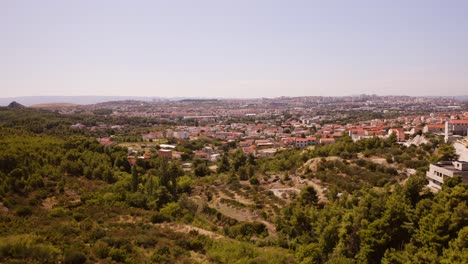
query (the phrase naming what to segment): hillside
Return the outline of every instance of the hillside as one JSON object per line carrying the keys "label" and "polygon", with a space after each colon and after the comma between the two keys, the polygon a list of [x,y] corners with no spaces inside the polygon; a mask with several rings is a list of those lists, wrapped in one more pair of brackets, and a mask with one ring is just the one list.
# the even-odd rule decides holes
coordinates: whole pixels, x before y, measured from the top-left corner
{"label": "hillside", "polygon": [[15,101],[11,101],[13,102],[9,103],[7,107],[9,108],[16,109],[20,109],[26,107],[22,105]]}
{"label": "hillside", "polygon": [[[95,139],[107,134],[105,129],[84,131],[69,128],[72,123],[114,125],[116,121],[128,125],[130,120],[84,115],[62,115],[44,110],[0,108],[0,262],[7,263],[290,263],[444,263],[462,263],[468,255],[466,248],[468,187],[455,178],[444,185],[443,190],[435,195],[425,187],[424,173],[430,161],[451,157],[453,147],[434,141],[431,146],[407,147],[395,143],[392,139],[373,138],[354,142],[346,137],[331,145],[319,145],[307,150],[285,149],[270,157],[253,157],[236,148],[227,149],[219,161],[208,163],[188,156],[187,160],[167,159],[155,155],[130,162],[129,149],[118,144],[102,144]],[[145,129],[145,119],[131,119],[132,125],[116,132],[113,141]],[[209,143],[209,139],[180,142],[180,148],[196,148]],[[184,162],[191,162],[192,168],[181,167]],[[407,169],[415,172],[408,177]],[[209,169],[216,164],[216,170]]]}

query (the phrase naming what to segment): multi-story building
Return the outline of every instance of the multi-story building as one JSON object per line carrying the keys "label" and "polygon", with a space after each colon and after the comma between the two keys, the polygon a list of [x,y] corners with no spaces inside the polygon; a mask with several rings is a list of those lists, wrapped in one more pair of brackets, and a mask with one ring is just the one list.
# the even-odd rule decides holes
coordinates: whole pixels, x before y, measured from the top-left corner
{"label": "multi-story building", "polygon": [[456,135],[467,136],[468,130],[468,119],[466,120],[451,120],[447,121],[446,126],[448,126],[448,129],[450,133],[451,131],[453,135]]}
{"label": "multi-story building", "polygon": [[295,146],[299,148],[304,148],[310,145],[315,145],[316,143],[316,137],[308,137],[306,138],[295,138]]}
{"label": "multi-story building", "polygon": [[436,191],[440,190],[442,185],[447,177],[461,176],[463,182],[468,184],[468,162],[462,161],[442,161],[434,164],[430,164],[429,170],[426,174],[427,179],[428,177],[429,182],[428,186]]}

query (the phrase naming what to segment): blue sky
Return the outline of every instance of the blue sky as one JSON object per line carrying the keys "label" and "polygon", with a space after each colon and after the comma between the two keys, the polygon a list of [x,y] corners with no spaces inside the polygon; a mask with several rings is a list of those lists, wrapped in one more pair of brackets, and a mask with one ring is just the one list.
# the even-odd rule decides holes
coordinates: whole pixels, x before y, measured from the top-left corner
{"label": "blue sky", "polygon": [[437,95],[468,95],[468,1],[303,1],[245,0],[149,1],[84,0],[76,1],[27,1],[0,1],[0,90],[3,97],[34,95],[102,95],[228,97],[274,97],[279,96],[376,94]]}

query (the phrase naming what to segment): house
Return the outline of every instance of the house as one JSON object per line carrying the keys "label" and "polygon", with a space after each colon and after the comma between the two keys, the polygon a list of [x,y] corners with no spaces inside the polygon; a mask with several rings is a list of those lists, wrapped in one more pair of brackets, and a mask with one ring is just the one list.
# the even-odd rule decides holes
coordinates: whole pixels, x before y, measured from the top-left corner
{"label": "house", "polygon": [[240,141],[239,144],[240,147],[249,147],[253,145],[254,141],[253,139],[247,139],[249,140]]}
{"label": "house", "polygon": [[216,154],[211,154],[210,157],[210,161],[215,162],[219,161],[221,159],[221,155],[218,153],[214,153]]}
{"label": "house", "polygon": [[184,152],[174,151],[172,151],[172,158],[177,159],[181,159],[183,154],[185,154]]}
{"label": "house", "polygon": [[188,139],[189,137],[189,133],[185,131],[176,131],[173,133],[173,137],[180,139]]}
{"label": "house", "polygon": [[443,124],[426,124],[423,129],[423,133],[444,133],[445,129],[445,125]]}
{"label": "house", "polygon": [[271,149],[267,149],[259,150],[258,152],[258,156],[261,157],[271,157],[275,155],[277,151],[276,149],[272,148]]}
{"label": "house", "polygon": [[210,154],[203,151],[194,151],[194,158],[196,159],[205,160],[209,160],[210,158]]}
{"label": "house", "polygon": [[202,148],[202,151],[206,153],[211,155],[214,152],[212,147],[206,146]]}
{"label": "house", "polygon": [[435,191],[441,190],[441,186],[448,177],[461,176],[463,182],[468,184],[468,162],[462,161],[444,161],[433,164],[430,164],[429,170],[426,174],[426,176],[429,181],[428,187]]}
{"label": "house", "polygon": [[285,146],[291,146],[295,145],[295,142],[296,138],[294,137],[285,137],[281,139],[281,143]]}
{"label": "house", "polygon": [[402,128],[390,128],[388,132],[388,136],[395,134],[396,136],[397,142],[404,142],[405,140],[405,134]]}
{"label": "house", "polygon": [[251,154],[255,156],[256,155],[256,151],[254,147],[252,145],[251,147],[247,147],[243,148],[242,149],[244,153],[244,154],[249,155]]}
{"label": "house", "polygon": [[316,137],[308,137],[304,138],[297,138],[293,139],[296,141],[294,143],[296,147],[300,148],[304,148],[311,145],[315,145],[317,140]]}
{"label": "house", "polygon": [[306,137],[307,143],[309,145],[315,145],[317,140],[316,137]]}
{"label": "house", "polygon": [[74,129],[82,129],[86,128],[86,126],[80,123],[78,123],[74,125],[71,125],[71,128]]}
{"label": "house", "polygon": [[275,144],[269,140],[256,140],[255,143],[257,147],[257,148],[261,149],[259,148],[269,148],[274,147]]}
{"label": "house", "polygon": [[335,139],[333,138],[321,138],[320,141],[321,144],[333,144],[335,143]]}
{"label": "house", "polygon": [[111,146],[115,144],[116,143],[110,140],[112,139],[108,138],[102,138],[98,139],[98,142],[102,145],[108,147],[106,146]]}
{"label": "house", "polygon": [[152,140],[156,139],[160,139],[164,138],[164,136],[163,132],[151,132],[147,134],[143,134],[142,136],[143,140],[149,141]]}
{"label": "house", "polygon": [[304,148],[308,146],[308,140],[305,138],[296,138],[295,141],[295,146],[299,148]]}
{"label": "house", "polygon": [[159,144],[160,148],[165,149],[173,149],[177,147],[175,145],[167,144],[160,144],[160,146]]}

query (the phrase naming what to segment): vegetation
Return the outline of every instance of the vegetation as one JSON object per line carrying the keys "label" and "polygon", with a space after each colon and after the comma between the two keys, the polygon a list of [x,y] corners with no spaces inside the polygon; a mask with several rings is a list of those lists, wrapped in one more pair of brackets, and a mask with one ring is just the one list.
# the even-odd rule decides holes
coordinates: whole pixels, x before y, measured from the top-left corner
{"label": "vegetation", "polygon": [[[456,178],[447,181],[441,192],[434,194],[427,190],[423,175],[430,162],[456,158],[453,148],[435,139],[428,145],[406,147],[396,144],[392,138],[386,140],[375,138],[353,142],[346,136],[333,145],[316,146],[308,150],[289,149],[278,152],[274,157],[258,158],[245,154],[233,144],[224,145],[209,139],[177,142],[177,150],[187,154],[184,161],[172,160],[155,156],[130,163],[128,157],[129,149],[118,145],[106,146],[100,144],[95,138],[112,135],[120,141],[130,140],[146,129],[147,120],[126,120],[108,116],[111,111],[100,111],[92,115],[77,115],[63,116],[56,113],[36,110],[1,108],[0,117],[0,262],[7,263],[302,263],[462,263],[467,261],[468,209],[468,187]],[[125,131],[86,131],[71,129],[70,125],[78,122],[93,124],[101,122],[128,124]],[[225,152],[217,163],[192,158],[192,152],[208,144],[216,145]],[[273,186],[278,184],[287,189],[302,189],[297,195],[293,190],[286,198],[274,193]],[[191,161],[192,169],[182,169],[182,162]],[[414,173],[408,177],[406,169],[413,169]],[[317,183],[321,188],[310,186],[310,182]]]}

